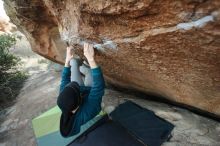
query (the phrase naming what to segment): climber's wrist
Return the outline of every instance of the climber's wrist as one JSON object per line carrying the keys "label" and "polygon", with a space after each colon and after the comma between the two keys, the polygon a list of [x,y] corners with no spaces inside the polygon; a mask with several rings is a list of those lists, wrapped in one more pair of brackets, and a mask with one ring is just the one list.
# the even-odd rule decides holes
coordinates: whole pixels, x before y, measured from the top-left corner
{"label": "climber's wrist", "polygon": [[96,68],[98,67],[94,59],[90,60],[88,60],[88,62],[90,66],[91,69]]}
{"label": "climber's wrist", "polygon": [[64,67],[65,66],[66,67],[70,67],[70,60],[66,60],[65,63]]}

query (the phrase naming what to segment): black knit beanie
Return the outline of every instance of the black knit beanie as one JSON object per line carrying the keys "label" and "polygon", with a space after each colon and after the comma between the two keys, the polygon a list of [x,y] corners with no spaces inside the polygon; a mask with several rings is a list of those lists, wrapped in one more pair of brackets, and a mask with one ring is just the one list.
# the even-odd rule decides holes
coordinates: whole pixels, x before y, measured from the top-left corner
{"label": "black knit beanie", "polygon": [[71,112],[79,106],[81,98],[80,100],[80,88],[77,82],[69,82],[71,83],[67,84],[63,90],[59,95],[57,100],[57,104],[62,111],[63,113],[67,113]]}

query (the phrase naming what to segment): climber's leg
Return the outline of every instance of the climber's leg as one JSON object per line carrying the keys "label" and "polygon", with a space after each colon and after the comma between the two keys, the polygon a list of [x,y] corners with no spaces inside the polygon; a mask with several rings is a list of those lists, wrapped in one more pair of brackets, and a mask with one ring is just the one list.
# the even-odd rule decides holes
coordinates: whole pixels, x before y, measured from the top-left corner
{"label": "climber's leg", "polygon": [[79,68],[81,73],[84,74],[85,78],[84,81],[84,85],[87,86],[91,87],[92,85],[92,80],[93,82],[91,71],[91,69],[85,65],[81,65],[83,66],[79,66],[81,67]]}
{"label": "climber's leg", "polygon": [[71,59],[70,63],[71,67],[71,81],[75,81],[76,82],[81,86],[83,86],[84,85],[80,71],[79,72],[80,60],[78,59],[73,58],[75,59]]}

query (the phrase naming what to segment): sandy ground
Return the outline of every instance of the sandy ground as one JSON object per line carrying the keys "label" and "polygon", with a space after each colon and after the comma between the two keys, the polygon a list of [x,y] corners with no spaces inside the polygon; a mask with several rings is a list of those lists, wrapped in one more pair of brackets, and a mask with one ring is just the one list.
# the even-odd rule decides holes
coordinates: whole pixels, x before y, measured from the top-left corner
{"label": "sandy ground", "polygon": [[[20,47],[19,43],[14,51],[22,57],[23,67],[30,75],[16,100],[15,104],[1,111],[0,112],[0,118],[2,122],[0,126],[0,146],[33,146],[37,145],[36,142],[32,127],[31,120],[45,111],[46,111],[55,105],[60,81],[60,69],[59,65],[53,64],[48,68],[48,61],[30,51],[28,45],[23,39],[24,47]],[[161,103],[149,101],[133,96],[109,89],[106,89],[103,99],[104,107],[105,111],[110,106],[116,106],[128,99],[132,100],[142,106],[154,111],[159,116],[169,121],[175,125],[175,127],[172,134],[173,136],[170,141],[163,144],[165,146],[220,146],[220,123],[195,114],[187,110]]]}

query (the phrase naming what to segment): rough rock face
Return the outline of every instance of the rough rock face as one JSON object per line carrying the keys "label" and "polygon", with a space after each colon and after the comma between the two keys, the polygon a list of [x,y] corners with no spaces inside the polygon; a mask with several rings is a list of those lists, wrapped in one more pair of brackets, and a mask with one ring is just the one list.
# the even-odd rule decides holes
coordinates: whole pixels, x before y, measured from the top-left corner
{"label": "rough rock face", "polygon": [[179,1],[167,0],[123,0],[117,1],[107,0],[103,1],[93,0],[8,0],[4,2],[9,17],[26,36],[30,42],[33,50],[37,53],[56,62],[63,63],[64,59],[65,45],[65,41],[68,41],[71,45],[75,46],[75,52],[82,57],[82,45],[84,41],[94,43],[98,51],[96,57],[98,62],[102,67],[107,81],[116,85],[162,96],[170,100],[192,106],[215,114],[220,115],[220,0],[183,0]]}

